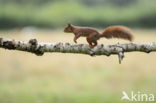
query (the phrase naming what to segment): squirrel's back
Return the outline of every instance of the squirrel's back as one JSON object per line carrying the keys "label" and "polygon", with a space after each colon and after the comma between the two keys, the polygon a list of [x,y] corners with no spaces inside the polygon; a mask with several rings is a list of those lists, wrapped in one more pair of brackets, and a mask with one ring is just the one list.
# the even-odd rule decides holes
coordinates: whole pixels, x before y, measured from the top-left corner
{"label": "squirrel's back", "polygon": [[93,33],[99,34],[97,30],[95,28],[87,27],[74,26],[74,25],[69,24],[64,28],[64,32],[71,33],[72,33],[83,36],[87,36]]}
{"label": "squirrel's back", "polygon": [[79,32],[83,34],[89,34],[94,32],[97,33],[99,32],[94,28],[88,27],[84,27],[74,26],[74,32]]}

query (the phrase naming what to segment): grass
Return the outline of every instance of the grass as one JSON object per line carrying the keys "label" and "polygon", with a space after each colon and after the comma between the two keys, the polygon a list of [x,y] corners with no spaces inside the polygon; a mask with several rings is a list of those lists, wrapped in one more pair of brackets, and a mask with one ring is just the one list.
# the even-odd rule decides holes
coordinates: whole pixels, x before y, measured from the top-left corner
{"label": "grass", "polygon": [[[77,54],[48,53],[43,56],[37,56],[33,54],[19,51],[12,51],[0,49],[0,103],[106,103],[122,103],[120,102],[126,103],[129,101],[121,101],[120,99],[122,96],[122,90],[128,92],[135,91],[135,92],[139,91],[143,93],[152,93],[156,94],[155,88],[156,86],[155,82],[156,74],[155,76],[156,68],[155,61],[156,53],[152,53],[148,54],[135,52],[133,53],[126,53],[125,56],[126,56],[122,62],[122,64],[118,64],[118,60],[117,56],[112,56],[108,57],[104,56],[91,57],[87,55]],[[26,31],[14,30],[8,31],[0,31],[1,37],[8,38],[12,38],[27,41],[31,38],[36,38],[40,41],[47,42],[68,42],[73,43],[73,35],[60,32],[56,31],[42,30],[37,30],[33,32],[27,32],[27,34],[31,33],[37,35],[24,35]],[[134,30],[135,42],[156,42],[156,30]],[[109,40],[101,39],[99,43],[110,44],[114,44],[118,42],[123,43],[127,42],[127,41],[115,39]],[[77,43],[86,43],[85,38],[80,38]]]}

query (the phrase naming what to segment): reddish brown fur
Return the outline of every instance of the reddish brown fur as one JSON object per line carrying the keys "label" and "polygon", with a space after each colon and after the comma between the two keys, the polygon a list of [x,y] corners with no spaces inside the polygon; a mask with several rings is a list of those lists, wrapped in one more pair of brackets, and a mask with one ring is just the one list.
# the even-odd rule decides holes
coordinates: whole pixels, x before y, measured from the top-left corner
{"label": "reddish brown fur", "polygon": [[120,38],[132,41],[133,37],[130,31],[127,27],[121,26],[111,26],[105,29],[103,33],[101,34],[94,28],[86,27],[82,27],[74,26],[70,24],[69,24],[64,28],[64,32],[70,33],[74,33],[75,37],[74,38],[74,42],[77,43],[76,39],[77,40],[80,36],[81,38],[81,36],[88,37],[86,38],[88,43],[89,43],[90,48],[92,48],[96,46],[97,44],[97,40],[98,40],[102,37],[104,37],[108,39],[111,38]]}
{"label": "reddish brown fur", "polygon": [[120,38],[125,39],[131,41],[133,40],[133,37],[131,32],[127,27],[121,26],[109,26],[111,27],[107,27],[102,34],[101,37],[104,37],[109,39],[110,38]]}

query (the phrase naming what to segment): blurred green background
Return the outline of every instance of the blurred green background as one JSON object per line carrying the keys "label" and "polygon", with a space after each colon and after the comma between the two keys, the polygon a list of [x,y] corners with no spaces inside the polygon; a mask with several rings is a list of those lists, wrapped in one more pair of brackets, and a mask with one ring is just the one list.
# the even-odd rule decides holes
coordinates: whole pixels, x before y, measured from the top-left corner
{"label": "blurred green background", "polygon": [[[130,53],[125,53],[125,57],[121,64],[119,64],[117,56],[109,56],[111,57],[101,56],[91,57],[87,55],[77,54],[49,53],[45,53],[45,55],[39,57],[33,54],[19,51],[13,51],[2,49],[0,47],[0,103],[132,103],[131,101],[121,100],[122,95],[122,91],[126,91],[130,95],[131,91],[152,94],[156,95],[156,62],[156,53],[147,54],[138,52]],[[124,25],[130,27],[135,38],[133,42],[156,42],[156,0],[0,0],[0,37],[26,41],[35,37],[40,42],[68,42],[74,44],[73,39],[73,34],[67,34],[63,32],[63,29],[67,23],[71,23],[75,25],[97,27],[101,33],[105,27],[112,25]],[[99,44],[105,44],[128,43],[127,41],[116,39],[110,39],[108,40],[103,38],[99,40]],[[86,39],[81,37],[78,41],[78,43],[87,44]]]}
{"label": "blurred green background", "polygon": [[41,27],[57,28],[62,27],[68,22],[78,25],[84,25],[98,27],[102,27],[110,25],[119,24],[121,24],[133,27],[146,27],[151,28],[156,27],[156,5],[155,7],[156,1],[154,0],[101,0],[0,0],[0,28],[22,27],[31,25]]}

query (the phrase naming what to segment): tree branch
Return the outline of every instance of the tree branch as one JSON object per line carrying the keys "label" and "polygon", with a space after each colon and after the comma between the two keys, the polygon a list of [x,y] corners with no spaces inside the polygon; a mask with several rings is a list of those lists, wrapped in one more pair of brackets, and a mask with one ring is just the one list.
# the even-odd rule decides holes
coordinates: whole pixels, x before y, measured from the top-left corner
{"label": "tree branch", "polygon": [[109,56],[113,54],[117,54],[119,58],[119,63],[121,63],[121,61],[124,57],[124,52],[140,51],[141,52],[149,53],[153,51],[156,51],[156,43],[136,43],[122,44],[118,44],[120,43],[113,45],[104,45],[102,44],[97,46],[92,49],[87,45],[85,44],[78,44],[60,43],[38,43],[36,39],[32,39],[27,42],[8,39],[0,38],[0,48],[3,48],[11,50],[16,50],[30,52],[35,54],[39,56],[43,55],[46,52],[53,52],[70,53],[74,53],[87,54],[92,56],[97,55],[104,55]]}

